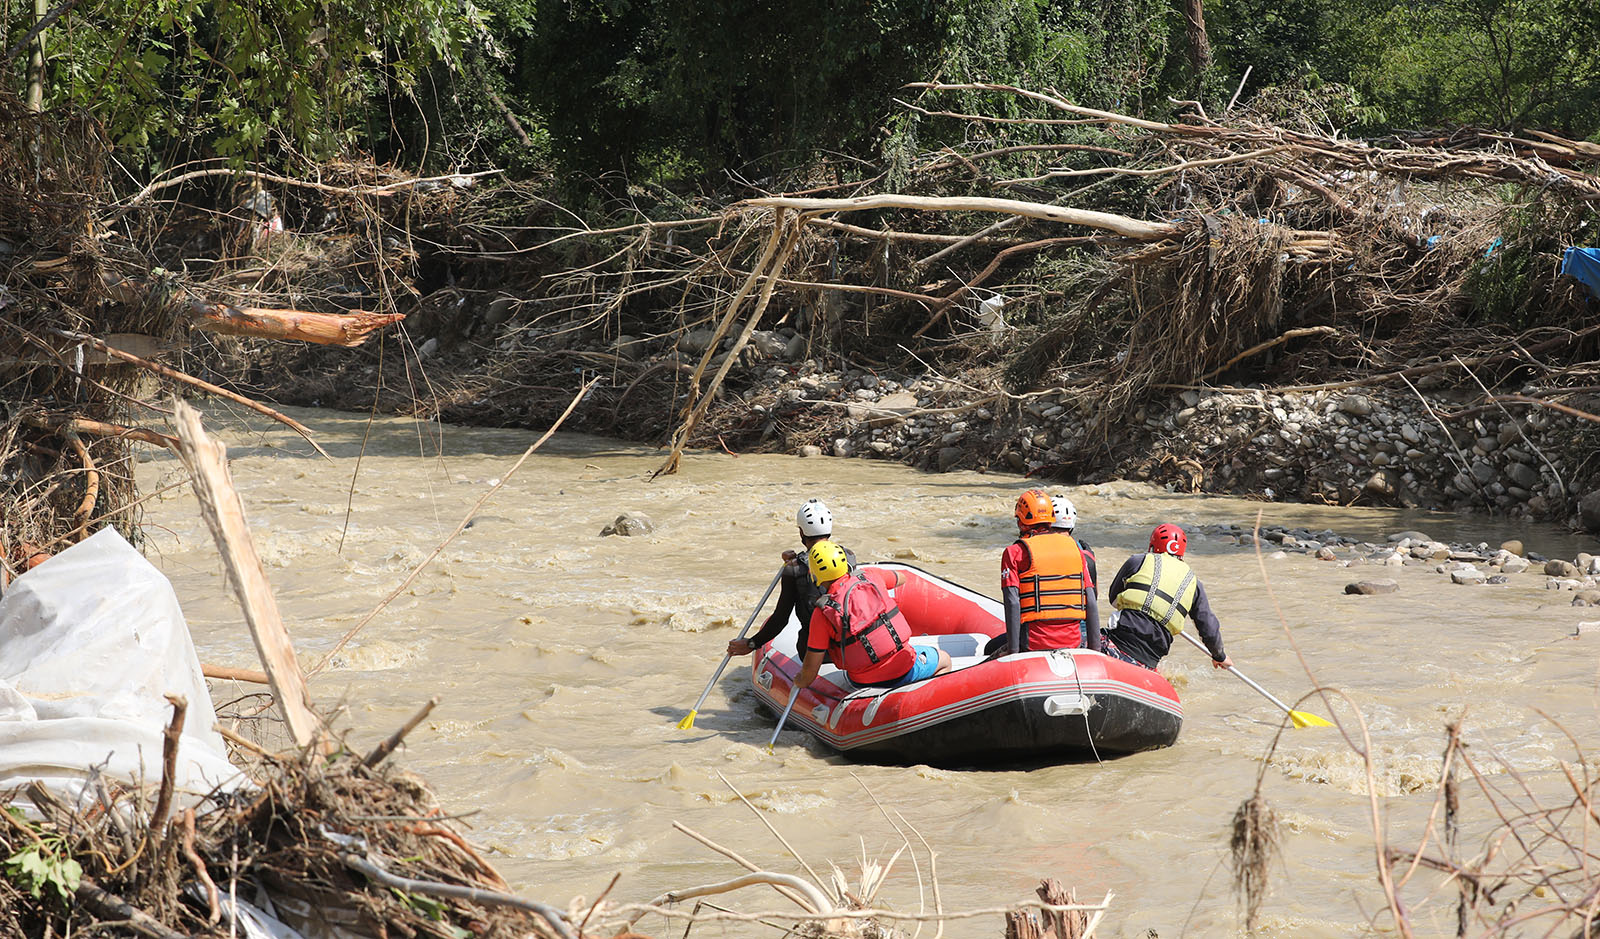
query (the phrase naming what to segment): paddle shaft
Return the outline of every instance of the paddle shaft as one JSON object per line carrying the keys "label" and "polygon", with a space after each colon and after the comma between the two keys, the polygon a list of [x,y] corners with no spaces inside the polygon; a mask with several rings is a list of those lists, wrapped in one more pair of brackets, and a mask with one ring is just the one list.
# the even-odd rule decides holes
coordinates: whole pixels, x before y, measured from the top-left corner
{"label": "paddle shaft", "polygon": [[773,735],[769,743],[769,750],[774,746],[789,715],[795,705],[802,690],[797,686],[792,689],[788,702],[779,719]]}
{"label": "paddle shaft", "polygon": [[[780,568],[751,614],[736,638],[743,639],[756,618],[764,607],[773,590],[777,587],[783,574],[784,569]],[[731,659],[731,655],[725,653],[718,667],[696,702],[692,711],[697,712],[708,696],[717,681]]]}
{"label": "paddle shaft", "polygon": [[[1244,674],[1235,666],[1228,670],[1250,687],[1269,700],[1286,713],[1293,715],[1295,710]],[[1186,632],[1181,632],[1180,635],[1209,655],[1210,651],[1202,641]]]}

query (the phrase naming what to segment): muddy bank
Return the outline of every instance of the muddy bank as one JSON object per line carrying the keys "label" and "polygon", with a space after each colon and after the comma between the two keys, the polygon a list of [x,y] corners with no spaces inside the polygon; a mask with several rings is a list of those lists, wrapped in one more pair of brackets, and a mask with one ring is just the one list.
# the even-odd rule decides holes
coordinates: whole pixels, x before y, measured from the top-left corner
{"label": "muddy bank", "polygon": [[[1181,390],[1122,417],[1097,414],[1071,386],[1018,393],[997,390],[996,376],[983,368],[954,375],[842,367],[811,354],[804,335],[790,329],[755,332],[692,442],[695,446],[804,456],[890,460],[937,472],[965,468],[1083,484],[1125,477],[1163,484],[1173,491],[1236,494],[1266,500],[1465,511],[1537,519],[1600,532],[1600,423],[1537,404],[1540,387],[1519,388],[1520,400],[1486,403],[1481,387],[1449,385],[1438,372],[1412,382],[1376,375],[1370,383],[1283,390],[1216,388]],[[518,331],[446,348],[430,337],[411,347],[420,361],[408,364],[399,350],[382,360],[377,349],[335,355],[319,349],[274,347],[249,361],[255,389],[285,403],[364,410],[421,414],[452,422],[497,426],[540,426],[585,377],[601,380],[574,418],[578,429],[644,442],[664,443],[688,396],[688,375],[708,336],[693,330],[673,339],[620,336],[599,348],[549,348],[540,336]],[[1598,395],[1581,409],[1600,410]]]}

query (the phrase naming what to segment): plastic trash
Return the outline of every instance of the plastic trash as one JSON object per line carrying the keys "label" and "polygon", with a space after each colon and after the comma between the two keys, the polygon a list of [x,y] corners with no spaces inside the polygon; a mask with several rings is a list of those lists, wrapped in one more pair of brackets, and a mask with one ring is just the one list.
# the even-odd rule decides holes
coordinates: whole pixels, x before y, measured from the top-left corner
{"label": "plastic trash", "polygon": [[74,805],[96,773],[132,788],[156,789],[162,777],[162,741],[173,710],[165,695],[182,695],[187,701],[187,713],[176,762],[174,801],[178,807],[193,805],[213,789],[243,786],[244,778],[228,760],[211,701],[176,594],[165,577],[109,527],[18,577],[0,600],[0,792],[17,790],[36,780],[63,801]]}
{"label": "plastic trash", "polygon": [[996,294],[979,302],[977,306],[977,319],[979,326],[993,333],[1002,332],[1006,326],[1003,313],[1007,301],[1003,295]]}

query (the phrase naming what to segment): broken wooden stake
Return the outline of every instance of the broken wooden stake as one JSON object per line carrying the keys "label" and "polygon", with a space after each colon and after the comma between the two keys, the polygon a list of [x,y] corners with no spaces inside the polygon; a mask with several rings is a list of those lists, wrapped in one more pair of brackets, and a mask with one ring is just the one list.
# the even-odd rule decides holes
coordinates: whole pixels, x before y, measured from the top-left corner
{"label": "broken wooden stake", "polygon": [[205,434],[198,411],[181,401],[174,402],[180,454],[190,472],[203,515],[219,549],[230,584],[238,598],[273,693],[280,706],[293,742],[301,748],[315,743],[321,735],[321,722],[311,710],[303,675],[248,528],[242,504],[227,469],[225,445]]}
{"label": "broken wooden stake", "polygon": [[398,747],[407,735],[427,717],[440,701],[439,696],[433,696],[404,725],[370,752],[363,760],[364,765],[370,768],[378,765]]}

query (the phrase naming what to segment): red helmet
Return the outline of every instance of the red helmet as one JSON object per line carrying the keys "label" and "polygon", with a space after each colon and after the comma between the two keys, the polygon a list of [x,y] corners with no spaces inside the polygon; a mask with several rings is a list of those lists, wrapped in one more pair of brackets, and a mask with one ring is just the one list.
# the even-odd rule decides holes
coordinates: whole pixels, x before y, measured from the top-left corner
{"label": "red helmet", "polygon": [[1019,528],[1025,528],[1054,522],[1056,518],[1051,497],[1040,489],[1030,489],[1022,494],[1017,500],[1014,511]]}
{"label": "red helmet", "polygon": [[1165,553],[1182,558],[1186,552],[1187,540],[1186,534],[1182,528],[1174,524],[1166,523],[1156,527],[1152,533],[1149,543],[1149,551],[1156,553]]}

